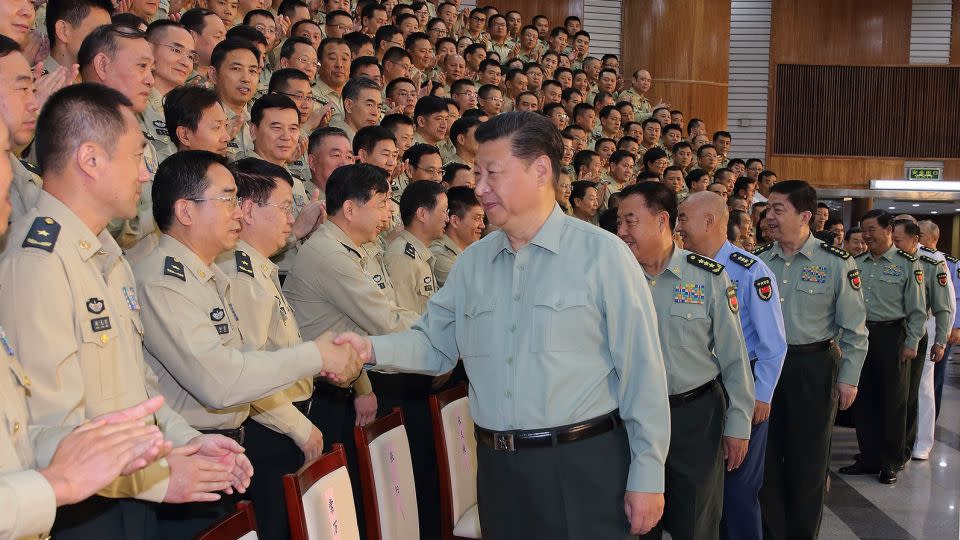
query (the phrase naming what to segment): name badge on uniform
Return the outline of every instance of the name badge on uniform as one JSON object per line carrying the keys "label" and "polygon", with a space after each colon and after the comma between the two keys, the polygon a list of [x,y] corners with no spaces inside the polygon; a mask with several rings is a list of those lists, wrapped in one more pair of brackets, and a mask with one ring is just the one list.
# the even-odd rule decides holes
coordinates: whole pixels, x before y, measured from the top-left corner
{"label": "name badge on uniform", "polygon": [[810,265],[802,267],[801,279],[802,281],[816,283],[826,283],[827,275],[827,271],[826,267],[817,265]]}
{"label": "name badge on uniform", "polygon": [[694,304],[703,305],[705,296],[703,284],[689,283],[680,283],[675,288],[674,302],[682,304]]}
{"label": "name badge on uniform", "polygon": [[888,276],[893,276],[898,277],[902,276],[902,269],[900,265],[896,264],[886,264],[881,269],[882,274]]}
{"label": "name badge on uniform", "polygon": [[432,277],[428,276],[427,276],[423,278],[424,284],[424,290],[428,292],[433,290],[433,282]]}
{"label": "name badge on uniform", "polygon": [[14,356],[14,351],[4,330],[1,326],[0,328],[0,343],[3,347],[8,356]]}
{"label": "name badge on uniform", "polygon": [[100,332],[108,330],[112,328],[109,317],[102,317],[100,318],[96,318],[91,320],[91,327],[94,332]]}
{"label": "name badge on uniform", "polygon": [[229,326],[226,322],[222,324],[216,324],[215,327],[218,333],[222,335],[230,333],[229,332]]}

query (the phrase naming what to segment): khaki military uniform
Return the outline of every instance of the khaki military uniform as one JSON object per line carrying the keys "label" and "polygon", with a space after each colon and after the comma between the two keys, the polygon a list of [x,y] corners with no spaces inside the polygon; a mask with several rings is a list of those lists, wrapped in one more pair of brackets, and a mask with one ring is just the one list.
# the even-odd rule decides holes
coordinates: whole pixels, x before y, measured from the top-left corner
{"label": "khaki military uniform", "polygon": [[402,308],[422,314],[426,308],[426,304],[437,288],[436,281],[432,268],[433,254],[426,245],[409,231],[405,230],[400,232],[399,236],[389,244],[384,255],[384,261],[387,271],[396,290],[397,304]]}
{"label": "khaki military uniform", "polygon": [[[52,196],[42,192],[36,206],[9,231],[11,240],[0,263],[1,299],[0,322],[6,330],[6,340],[15,347],[31,382],[28,403],[32,424],[57,427],[59,431],[33,440],[39,465],[46,467],[62,437],[85,420],[139,403],[157,393],[156,380],[140,355],[143,332],[138,297],[130,268],[121,255],[120,248],[106,230],[95,236],[69,208]],[[115,498],[133,497],[158,502],[165,496],[169,474],[165,460],[161,460],[132,475],[121,477],[102,491],[102,495]],[[181,417],[165,406],[147,421],[155,423],[178,447],[198,435]]]}
{"label": "khaki military uniform", "polygon": [[252,351],[245,347],[239,324],[239,316],[229,297],[229,279],[218,266],[205,264],[188,248],[172,237],[163,234],[157,249],[135,266],[145,332],[144,352],[147,362],[158,376],[161,390],[169,402],[197,430],[236,429],[248,416],[251,402],[279,392],[298,380],[322,371],[322,360],[315,343],[309,342],[273,352]]}
{"label": "khaki military uniform", "polygon": [[435,276],[438,288],[443,286],[457,258],[462,252],[458,245],[445,233],[443,237],[432,242],[430,246],[430,250],[433,255],[430,263]]}
{"label": "khaki military uniform", "polygon": [[26,214],[34,207],[42,189],[42,180],[39,174],[39,169],[28,162],[18,159],[14,154],[9,154],[13,177],[9,196],[12,208],[10,218],[11,222]]}
{"label": "khaki military uniform", "polygon": [[354,139],[356,134],[356,130],[346,123],[342,117],[336,119],[332,119],[329,124],[329,127],[338,128],[344,131],[352,145]]}
{"label": "khaki military uniform", "polygon": [[[287,169],[296,177],[302,180],[305,185],[312,185],[312,174],[310,170],[306,154],[305,152],[303,155],[297,157],[286,165]],[[304,133],[301,128],[300,135],[301,139],[309,137],[309,133]],[[312,194],[312,190],[307,191],[308,196]]]}
{"label": "khaki military uniform", "polygon": [[57,61],[52,55],[48,55],[42,63],[43,67],[42,76],[46,75],[55,71],[61,67],[61,66]]}
{"label": "khaki military uniform", "polygon": [[629,88],[619,93],[617,97],[617,101],[626,101],[630,102],[634,110],[634,121],[641,122],[650,117],[652,113],[652,106],[649,100],[646,96],[641,96],[634,88]]}
{"label": "khaki military uniform", "polygon": [[215,85],[208,79],[206,75],[196,70],[194,70],[188,77],[185,82],[185,86],[199,86],[207,88],[213,89]]}
{"label": "khaki military uniform", "polygon": [[[249,108],[244,110],[244,122],[236,136],[228,143],[227,150],[227,155],[228,159],[233,160],[238,159],[238,156],[254,151],[254,142],[249,130],[250,114]],[[228,125],[237,115],[237,113],[225,105],[223,105],[227,118]]]}
{"label": "khaki military uniform", "polygon": [[441,155],[442,164],[445,165],[450,161],[450,156],[456,154],[456,150],[449,138],[445,138],[435,143],[427,142],[423,136],[418,132],[414,135],[413,144],[423,143],[424,144],[429,144],[438,148]]}
{"label": "khaki military uniform", "polygon": [[141,128],[145,137],[154,148],[157,154],[161,154],[165,157],[170,155],[175,152],[175,148],[169,136],[169,132],[166,126],[163,104],[164,96],[159,93],[156,89],[151,89],[146,108],[140,117]]}
{"label": "khaki military uniform", "polygon": [[500,44],[492,40],[488,44],[486,48],[488,52],[494,52],[499,55],[501,63],[505,63],[509,58],[509,56],[515,46],[515,42],[508,38],[504,43]]}
{"label": "khaki military uniform", "polygon": [[319,103],[320,109],[330,103],[334,103],[330,125],[335,121],[343,122],[345,117],[345,113],[340,93],[335,90],[321,80],[317,79],[312,87],[315,100]]}

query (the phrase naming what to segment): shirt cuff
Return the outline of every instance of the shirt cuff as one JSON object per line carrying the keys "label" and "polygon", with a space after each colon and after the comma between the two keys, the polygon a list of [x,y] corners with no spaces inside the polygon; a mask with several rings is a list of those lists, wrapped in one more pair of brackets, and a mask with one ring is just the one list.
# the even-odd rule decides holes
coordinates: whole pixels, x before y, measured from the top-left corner
{"label": "shirt cuff", "polygon": [[[56,499],[52,486],[36,469],[9,473],[0,473],[0,493],[11,493],[12,497],[4,497],[4,507],[3,512],[12,517],[12,526],[9,531],[12,538],[44,535],[52,528],[56,512]],[[7,521],[6,516],[0,522]]]}
{"label": "shirt cuff", "polygon": [[649,456],[640,456],[632,461],[629,468],[626,490],[631,492],[652,493],[663,493],[665,484],[665,471],[664,464]]}
{"label": "shirt cuff", "polygon": [[752,418],[747,416],[740,409],[732,409],[727,411],[723,436],[749,440],[752,428]]}

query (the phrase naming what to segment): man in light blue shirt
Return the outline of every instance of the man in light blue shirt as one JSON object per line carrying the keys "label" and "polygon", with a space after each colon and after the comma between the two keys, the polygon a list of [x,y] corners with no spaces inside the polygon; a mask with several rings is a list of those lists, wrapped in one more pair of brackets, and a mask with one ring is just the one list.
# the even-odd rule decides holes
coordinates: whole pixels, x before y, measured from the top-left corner
{"label": "man in light blue shirt", "polygon": [[763,472],[770,405],[787,350],[783,318],[775,276],[765,263],[727,241],[726,234],[729,213],[721,196],[711,192],[691,194],[680,206],[676,228],[688,250],[710,258],[724,265],[726,274],[736,286],[740,320],[754,377],[756,398],[748,453],[742,465],[737,469],[727,472],[725,479],[723,517],[721,524],[721,538],[762,539],[762,526],[758,494],[763,481]]}

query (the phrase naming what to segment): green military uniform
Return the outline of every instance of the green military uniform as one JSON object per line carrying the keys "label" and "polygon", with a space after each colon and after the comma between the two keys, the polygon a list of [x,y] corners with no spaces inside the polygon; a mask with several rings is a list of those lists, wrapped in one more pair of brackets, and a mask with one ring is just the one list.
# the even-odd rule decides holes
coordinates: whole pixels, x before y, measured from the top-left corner
{"label": "green military uniform", "polygon": [[626,186],[619,183],[606,172],[601,178],[599,185],[604,188],[604,194],[603,198],[600,202],[600,212],[601,212],[609,207],[609,200],[612,195],[621,191]]}
{"label": "green military uniform", "polygon": [[[478,428],[504,443],[496,448],[478,443],[478,505],[485,538],[627,538],[629,529],[623,510],[623,491],[664,492],[664,464],[669,438],[667,389],[651,297],[636,261],[623,243],[602,230],[567,216],[556,206],[530,243],[515,251],[502,231],[493,232],[461,255],[443,287],[431,298],[424,317],[408,332],[372,338],[377,370],[438,374],[452,370],[461,356],[471,383],[470,410]],[[542,448],[507,448],[521,430],[545,430],[589,420],[600,422],[614,410],[624,422],[593,438]],[[528,496],[516,497],[503,494],[523,492]]]}
{"label": "green military uniform", "polygon": [[924,298],[923,281],[925,277],[919,260],[891,245],[887,251],[877,258],[869,251],[856,258],[862,281],[870,345],[861,375],[855,415],[860,454],[859,463],[867,471],[883,470],[897,472],[903,463],[908,387],[908,364],[899,360],[901,349],[906,348],[917,350],[924,333],[927,306]]}
{"label": "green military uniform", "polygon": [[634,121],[641,122],[652,115],[652,106],[648,98],[639,94],[635,89],[630,88],[619,93],[617,101],[629,101],[633,107],[634,113]]}
{"label": "green military uniform", "polygon": [[516,42],[508,38],[501,44],[491,40],[488,44],[487,49],[488,52],[494,52],[499,55],[501,64],[506,63],[514,47]]}
{"label": "green military uniform", "polygon": [[[96,416],[135,405],[157,393],[156,379],[143,360],[141,343],[143,330],[133,275],[116,242],[106,230],[94,235],[73,211],[50,194],[42,192],[35,206],[8,232],[11,238],[0,262],[0,299],[0,323],[6,331],[3,340],[15,345],[30,387],[27,403],[32,424],[52,427],[47,436],[32,438],[40,468],[48,465],[61,439],[76,426]],[[122,499],[132,498],[159,503],[166,496],[170,473],[166,460],[161,460],[132,475],[120,477],[93,499],[59,509],[56,532],[63,538],[95,537],[121,532],[124,523],[137,523],[150,530],[149,507]],[[200,435],[166,405],[150,418],[177,447]],[[91,506],[101,509],[96,520],[87,511]]]}
{"label": "green military uniform", "polygon": [[754,251],[777,277],[788,349],[771,405],[763,484],[760,494],[764,532],[772,538],[783,538],[793,535],[814,539],[818,534],[822,512],[836,404],[834,394],[837,382],[857,386],[867,347],[863,300],[859,273],[853,260],[847,252],[823,243],[810,234],[797,252],[787,256],[779,243],[768,244]]}
{"label": "green military uniform", "polygon": [[658,276],[645,275],[656,307],[661,349],[665,363],[671,407],[671,440],[666,462],[666,502],[662,526],[676,539],[697,539],[715,537],[719,528],[723,497],[723,459],[722,436],[749,440],[755,395],[753,381],[739,318],[735,287],[723,271],[724,265],[703,256],[675,247],[668,264]]}
{"label": "green military uniform", "polygon": [[157,90],[151,89],[146,108],[140,116],[141,129],[145,137],[153,147],[156,155],[167,157],[176,151],[176,150],[169,136],[169,132],[166,126],[163,104],[164,96],[160,94]]}
{"label": "green military uniform", "polygon": [[438,288],[443,286],[456,260],[462,252],[459,246],[445,233],[443,237],[432,242],[429,248],[433,256],[430,262],[437,284]]}
{"label": "green military uniform", "polygon": [[[265,538],[290,538],[285,502],[276,494],[282,491],[282,476],[297,471],[304,461],[304,455],[300,449],[308,440],[314,428],[306,414],[310,412],[310,401],[313,391],[313,377],[305,377],[285,390],[251,403],[251,417],[245,424],[245,452],[257,472],[246,493],[257,507],[257,519]],[[230,299],[239,317],[237,325],[246,347],[252,350],[275,351],[300,344],[302,340],[291,309],[280,291],[278,266],[241,239],[235,251],[228,251],[218,258],[218,265],[230,279]]]}

